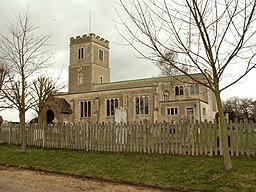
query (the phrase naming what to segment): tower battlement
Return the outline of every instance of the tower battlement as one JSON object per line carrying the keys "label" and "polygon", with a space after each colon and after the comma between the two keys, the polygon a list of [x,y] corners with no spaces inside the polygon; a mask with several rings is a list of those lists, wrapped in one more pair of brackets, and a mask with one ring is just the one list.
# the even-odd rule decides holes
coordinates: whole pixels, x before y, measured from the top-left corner
{"label": "tower battlement", "polygon": [[104,38],[99,37],[101,36],[97,36],[93,33],[91,33],[88,35],[86,34],[81,36],[71,37],[70,40],[70,45],[75,45],[83,43],[92,42],[94,42],[99,44],[107,48],[109,48],[109,41],[104,39]]}

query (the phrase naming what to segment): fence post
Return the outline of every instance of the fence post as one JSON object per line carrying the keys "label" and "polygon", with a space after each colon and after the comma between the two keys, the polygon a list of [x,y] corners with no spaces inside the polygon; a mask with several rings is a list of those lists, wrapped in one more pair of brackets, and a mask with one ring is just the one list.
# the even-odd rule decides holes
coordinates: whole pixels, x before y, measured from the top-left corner
{"label": "fence post", "polygon": [[145,125],[142,125],[143,135],[143,143],[142,141],[143,147],[143,152],[146,153],[147,153],[148,149],[148,140],[147,136],[148,132],[148,121],[145,119],[143,124]]}
{"label": "fence post", "polygon": [[249,141],[249,130],[250,126],[249,121],[247,118],[245,121],[245,127],[246,141],[246,146],[245,144],[246,148],[246,151],[245,152],[248,157],[250,154],[250,149],[249,151],[250,146]]}
{"label": "fence post", "polygon": [[11,144],[11,132],[12,128],[10,126],[9,129],[8,140],[8,144]]}
{"label": "fence post", "polygon": [[252,143],[251,141],[252,149],[251,148],[252,152],[252,156],[255,156],[256,150],[256,148],[255,143],[256,145],[255,140],[255,135],[256,127],[255,129],[256,124],[252,122],[251,123],[251,139]]}
{"label": "fence post", "polygon": [[209,155],[212,156],[213,156],[213,140],[214,142],[213,138],[214,140],[213,136],[214,138],[213,133],[213,124],[211,120],[208,124],[209,126]]}

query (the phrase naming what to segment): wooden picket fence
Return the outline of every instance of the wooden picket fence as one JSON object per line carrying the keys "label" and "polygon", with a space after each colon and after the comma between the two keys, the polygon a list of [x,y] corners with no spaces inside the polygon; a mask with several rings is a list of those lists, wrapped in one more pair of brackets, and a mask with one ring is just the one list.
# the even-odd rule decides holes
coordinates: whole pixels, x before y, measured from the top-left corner
{"label": "wooden picket fence", "polygon": [[[90,123],[63,126],[59,125],[54,125],[50,126],[44,125],[27,125],[27,145],[48,148],[53,148],[72,149],[90,151],[128,152],[153,153],[169,154],[188,155],[196,156],[201,155],[216,156],[222,154],[221,143],[219,137],[219,129],[217,124],[212,122],[172,124],[168,123],[148,123],[150,122],[138,123],[135,122],[123,125],[106,123],[98,124],[88,124]],[[256,124],[251,122],[237,122],[228,124],[229,145],[230,154],[233,156],[256,156],[256,139],[255,135],[256,131]],[[14,126],[2,125],[0,133],[0,143],[21,144],[20,130],[19,125]]]}

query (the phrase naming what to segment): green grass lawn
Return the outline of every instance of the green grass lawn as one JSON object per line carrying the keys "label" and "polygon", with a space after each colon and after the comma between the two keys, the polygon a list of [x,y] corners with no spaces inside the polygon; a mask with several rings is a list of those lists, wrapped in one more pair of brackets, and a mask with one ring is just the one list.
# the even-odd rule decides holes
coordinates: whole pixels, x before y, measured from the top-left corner
{"label": "green grass lawn", "polygon": [[0,164],[19,166],[28,168],[41,169],[49,171],[54,171],[74,174],[117,181],[124,181],[168,188],[201,191],[256,191],[256,159],[248,158],[232,158],[234,170],[226,172],[223,167],[222,159],[218,157],[192,157],[150,154],[128,153],[119,153],[93,152],[52,149],[29,148],[27,153],[20,153],[20,146],[4,145],[0,145]]}

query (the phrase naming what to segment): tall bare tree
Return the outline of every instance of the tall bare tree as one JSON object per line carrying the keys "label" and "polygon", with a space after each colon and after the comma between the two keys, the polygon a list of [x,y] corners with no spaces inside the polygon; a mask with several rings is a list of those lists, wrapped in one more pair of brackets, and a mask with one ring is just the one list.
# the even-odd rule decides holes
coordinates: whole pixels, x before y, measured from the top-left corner
{"label": "tall bare tree", "polygon": [[[220,120],[220,134],[225,170],[232,169],[232,162],[229,154],[228,141],[228,133],[222,105],[221,92],[225,90],[236,83],[250,72],[255,66],[255,56],[256,52],[255,45],[255,15],[256,0],[225,0],[221,1],[215,0],[183,0],[179,1],[173,0],[138,0],[124,1],[120,0],[121,8],[125,11],[128,18],[124,18],[123,14],[119,14],[122,24],[127,35],[122,30],[121,34],[127,41],[133,47],[143,56],[147,59],[156,61],[160,58],[167,62],[183,74],[189,77],[194,81],[210,89],[215,94]],[[179,65],[174,65],[165,54],[165,50],[170,50],[173,48],[187,61],[186,65],[203,74],[204,79],[195,79],[191,74],[179,67]],[[144,51],[146,48],[155,54],[151,55],[146,55]],[[228,81],[220,81],[227,77],[233,77]]]}
{"label": "tall bare tree", "polygon": [[21,149],[24,153],[26,150],[26,132],[25,123],[26,111],[31,108],[34,104],[34,102],[31,98],[31,89],[32,79],[42,68],[46,66],[52,55],[52,52],[48,48],[47,42],[52,35],[53,34],[40,34],[39,31],[40,26],[34,25],[33,22],[33,15],[28,10],[16,16],[15,22],[11,23],[8,28],[8,35],[1,35],[2,39],[1,40],[0,49],[1,59],[5,62],[8,69],[8,83],[5,84],[3,89],[5,96],[13,106],[15,108],[19,111],[19,115],[21,127],[21,140],[22,142]]}

